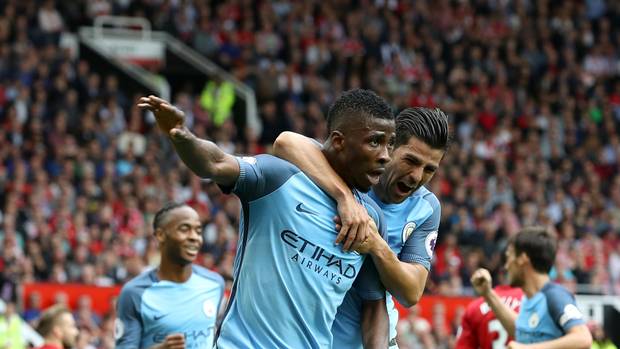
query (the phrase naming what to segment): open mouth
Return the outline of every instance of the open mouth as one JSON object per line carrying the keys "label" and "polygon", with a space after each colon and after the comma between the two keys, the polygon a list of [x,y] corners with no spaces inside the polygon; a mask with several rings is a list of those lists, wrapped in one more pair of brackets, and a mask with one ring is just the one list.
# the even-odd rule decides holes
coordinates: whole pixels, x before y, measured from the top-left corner
{"label": "open mouth", "polygon": [[196,245],[191,245],[189,246],[185,246],[184,249],[185,253],[191,256],[195,256],[199,253],[200,247]]}
{"label": "open mouth", "polygon": [[399,195],[406,195],[413,191],[415,188],[404,183],[405,182],[398,182],[396,183],[396,187]]}
{"label": "open mouth", "polygon": [[381,175],[383,174],[385,170],[383,169],[378,169],[368,172],[368,177],[373,185],[377,184],[379,180]]}

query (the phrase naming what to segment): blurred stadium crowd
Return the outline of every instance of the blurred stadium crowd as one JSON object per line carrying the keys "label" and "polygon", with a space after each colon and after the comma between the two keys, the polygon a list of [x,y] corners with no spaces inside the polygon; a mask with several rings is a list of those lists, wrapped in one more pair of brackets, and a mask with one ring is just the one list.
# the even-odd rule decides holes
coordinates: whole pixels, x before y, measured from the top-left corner
{"label": "blurred stadium crowd", "polygon": [[[149,228],[153,214],[166,200],[187,201],[200,212],[205,222],[202,264],[230,278],[236,245],[239,205],[236,198],[222,194],[214,185],[190,175],[153,124],[153,118],[134,107],[137,96],[124,92],[116,76],[104,76],[87,62],[73,58],[58,45],[60,34],[91,23],[94,17],[106,14],[148,17],[155,30],[167,30],[256,89],[263,128],[262,134],[236,129],[230,117],[217,127],[196,94],[177,92],[172,101],[186,112],[193,131],[214,141],[232,153],[255,154],[269,151],[271,143],[282,130],[293,130],[322,140],[326,135],[324,115],[338,92],[358,86],[373,89],[399,110],[408,106],[439,106],[450,115],[455,140],[430,187],[443,204],[440,237],[427,293],[447,295],[472,294],[468,277],[480,265],[498,272],[505,239],[524,225],[543,224],[556,230],[560,246],[552,277],[580,293],[620,294],[620,2],[597,0],[569,1],[438,0],[430,1],[365,0],[303,1],[94,0],[86,1],[7,1],[0,1],[0,297],[15,303],[18,284],[39,281],[101,285],[121,284],[158,260],[157,247]],[[451,348],[458,323],[445,323],[439,309],[432,323],[416,317],[416,311],[402,325],[401,348]],[[82,331],[79,348],[106,348],[112,346],[113,315],[95,316],[85,298],[76,314]],[[36,321],[38,312],[27,302],[25,320]]]}

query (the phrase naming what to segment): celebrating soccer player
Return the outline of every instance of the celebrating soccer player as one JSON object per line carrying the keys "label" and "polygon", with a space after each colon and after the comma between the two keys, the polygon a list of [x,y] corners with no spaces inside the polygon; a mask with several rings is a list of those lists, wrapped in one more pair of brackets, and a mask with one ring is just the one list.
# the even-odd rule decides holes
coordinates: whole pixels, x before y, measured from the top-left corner
{"label": "celebrating soccer player", "polygon": [[[225,192],[234,192],[242,201],[242,217],[232,293],[217,341],[217,348],[326,348],[332,345],[331,327],[338,307],[355,281],[357,293],[365,301],[364,316],[369,327],[364,333],[367,347],[386,348],[388,335],[385,293],[370,259],[365,263],[363,254],[343,251],[334,244],[335,232],[333,218],[337,213],[335,202],[295,166],[284,160],[268,155],[238,159],[223,152],[214,143],[196,138],[184,125],[184,114],[163,100],[152,96],[141,98],[139,106],[154,112],[159,127],[168,135],[181,159],[196,175],[214,180]],[[355,89],[344,93],[333,103],[328,114],[329,136],[323,150],[330,164],[347,183],[347,187],[366,208],[381,232],[385,232],[381,211],[372,201],[357,190],[368,191],[379,179],[390,159],[390,152],[394,136],[394,120],[388,104],[380,97],[368,90]]]}
{"label": "celebrating soccer player", "polygon": [[203,242],[202,235],[202,225],[198,213],[186,204],[170,203],[159,210],[154,217],[153,228],[160,248],[161,260],[159,267],[145,272],[128,282],[122,289],[117,306],[118,317],[115,324],[116,347],[120,349],[125,348],[182,349],[186,348],[211,348],[214,342],[216,321],[224,291],[224,280],[220,275],[194,264]]}

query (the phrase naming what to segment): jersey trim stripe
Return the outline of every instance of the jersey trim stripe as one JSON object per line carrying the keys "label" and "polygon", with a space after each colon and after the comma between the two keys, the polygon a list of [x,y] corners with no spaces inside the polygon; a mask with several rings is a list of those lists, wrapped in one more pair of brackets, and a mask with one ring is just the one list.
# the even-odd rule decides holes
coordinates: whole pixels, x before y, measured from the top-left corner
{"label": "jersey trim stripe", "polygon": [[239,264],[236,269],[236,275],[234,275],[234,282],[231,291],[227,306],[221,321],[217,329],[214,341],[216,344],[219,337],[222,325],[225,322],[233,303],[239,281],[239,276],[245,254],[245,250],[248,238],[249,224],[249,215],[250,217],[249,208],[249,203],[245,202],[242,202],[244,224],[242,244],[239,252],[240,254]]}

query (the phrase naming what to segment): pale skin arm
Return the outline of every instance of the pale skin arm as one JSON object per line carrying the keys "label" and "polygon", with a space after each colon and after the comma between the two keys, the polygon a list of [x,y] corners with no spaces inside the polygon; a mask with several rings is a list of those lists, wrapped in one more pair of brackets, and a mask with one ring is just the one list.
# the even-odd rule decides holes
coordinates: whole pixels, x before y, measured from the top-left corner
{"label": "pale skin arm", "polygon": [[473,272],[471,279],[472,284],[477,293],[483,297],[492,310],[496,317],[511,337],[515,337],[515,325],[517,317],[517,313],[513,311],[510,307],[503,303],[495,291],[491,288],[492,282],[491,276],[488,270],[481,268]]}
{"label": "pale skin arm", "polygon": [[343,242],[343,250],[348,251],[357,249],[360,243],[367,239],[369,233],[368,225],[371,220],[365,208],[357,202],[351,190],[341,177],[335,172],[321,151],[320,145],[311,139],[302,135],[287,131],[280,134],[274,143],[273,154],[296,165],[318,185],[337,201],[340,220],[343,224],[335,241],[336,245]]}
{"label": "pale skin arm", "polygon": [[[422,265],[414,262],[410,263],[404,262],[399,260],[396,254],[392,251],[387,242],[377,234],[370,234],[368,239],[357,251],[361,253],[369,253],[372,257],[383,284],[390,293],[397,298],[399,302],[405,306],[410,307],[416,304],[422,296],[425,286],[428,274],[428,270]],[[376,226],[372,220],[370,223],[371,230],[377,231]]]}
{"label": "pale skin arm", "polygon": [[389,319],[386,306],[385,297],[380,300],[372,301],[364,301],[362,305],[362,317],[361,321],[362,331],[362,340],[364,349],[384,349],[388,347],[389,327]]}
{"label": "pale skin arm", "polygon": [[190,132],[185,126],[184,121],[184,113],[163,99],[153,96],[141,97],[138,104],[139,108],[152,111],[155,116],[158,126],[168,137],[171,141],[177,153],[187,167],[197,175],[203,178],[210,178],[218,184],[225,186],[230,186],[235,183],[239,175],[239,165],[234,157],[225,153],[212,142],[200,139]]}
{"label": "pale skin arm", "polygon": [[591,347],[592,343],[592,337],[586,325],[577,325],[568,330],[567,334],[557,339],[549,341],[532,344],[523,344],[513,341],[508,344],[508,349],[587,349]]}

